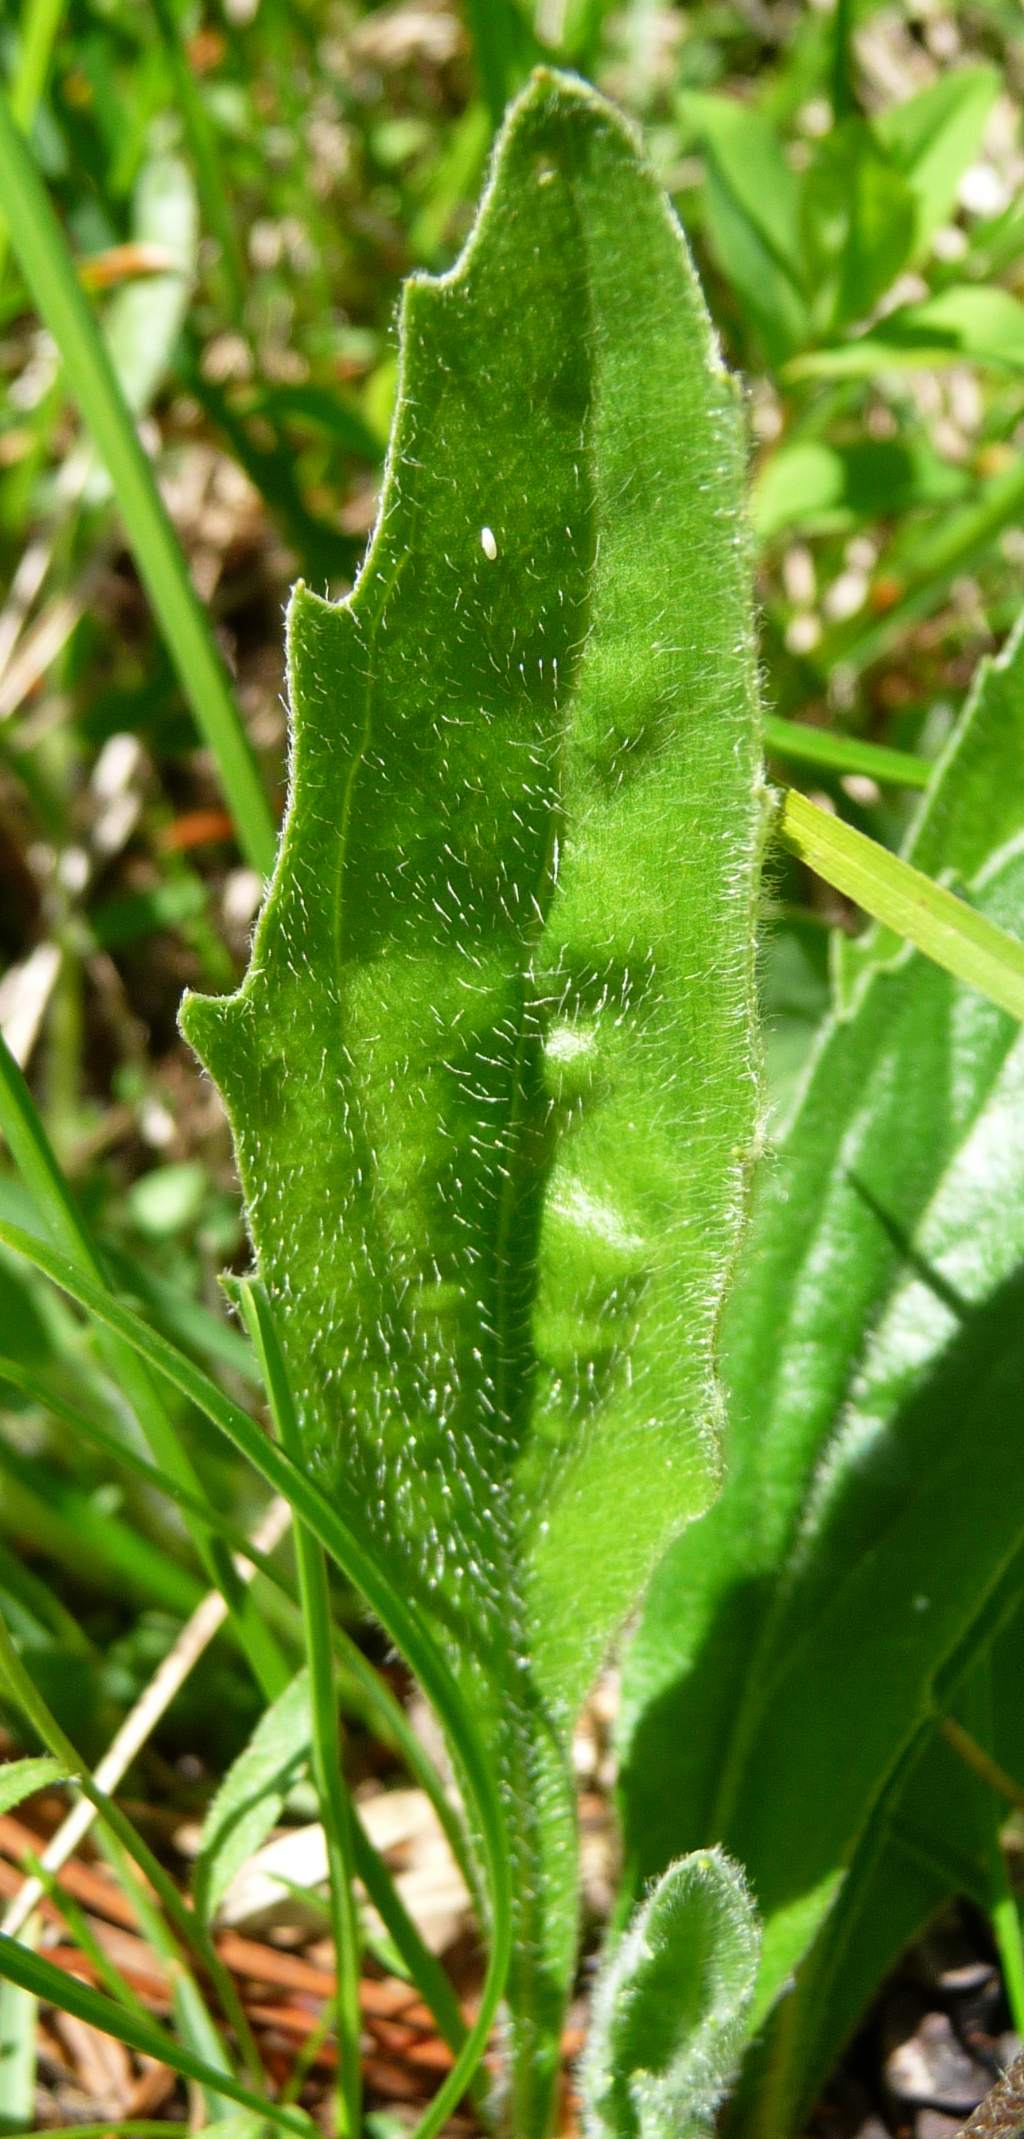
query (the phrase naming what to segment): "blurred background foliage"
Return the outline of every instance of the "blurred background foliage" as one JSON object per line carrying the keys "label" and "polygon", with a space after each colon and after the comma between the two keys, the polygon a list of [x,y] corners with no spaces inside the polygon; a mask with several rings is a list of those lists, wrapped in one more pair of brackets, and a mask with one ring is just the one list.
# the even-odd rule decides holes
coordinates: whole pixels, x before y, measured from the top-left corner
{"label": "blurred background foliage", "polygon": [[[922,765],[904,767],[907,783],[879,786],[856,746],[881,743],[929,762],[943,743],[979,654],[1000,642],[1019,603],[1024,538],[1024,220],[1021,127],[1024,51],[1017,0],[876,5],[876,0],[698,0],[684,8],[640,0],[397,0],[377,6],[341,0],[10,0],[0,20],[0,65],[15,119],[29,140],[231,675],[270,804],[279,813],[286,783],[281,610],[296,576],[338,595],[351,584],[372,521],[395,384],[395,302],[404,275],[450,264],[466,230],[502,105],[540,59],[578,68],[634,114],[691,239],[725,353],[747,390],[766,707],[800,728],[773,765],[891,844],[903,833]],[[176,1035],[183,987],[225,988],[240,970],[259,892],[144,592],[109,482],[0,228],[0,1017],[103,1251],[152,1317],[241,1388],[247,1353],[222,1313],[216,1273],[245,1257],[227,1137],[217,1099]],[[9,1388],[0,1456],[0,1589],[47,1692],[86,1749],[97,1747],[200,1592],[173,1512],[101,1454],[68,1436],[36,1399]],[[837,898],[778,861],[763,966],[773,1120],[780,1119],[828,996],[829,936],[852,923]],[[101,1362],[60,1300],[0,1258],[5,1349],[65,1397],[86,1395],[123,1442],[136,1431]],[[172,1738],[222,1760],[253,1713],[231,1658],[212,1651],[174,1712]],[[244,1520],[245,1485],[192,1419],[189,1430],[206,1483]],[[25,1188],[2,1175],[0,1211],[37,1224]],[[76,1600],[73,1615],[54,1597],[53,1570]]]}

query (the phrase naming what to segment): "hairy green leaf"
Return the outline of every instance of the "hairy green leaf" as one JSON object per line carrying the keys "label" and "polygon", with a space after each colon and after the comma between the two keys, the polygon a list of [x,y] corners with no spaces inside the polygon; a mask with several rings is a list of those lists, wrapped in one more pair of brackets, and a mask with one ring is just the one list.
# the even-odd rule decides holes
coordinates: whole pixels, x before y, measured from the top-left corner
{"label": "hairy green leaf", "polygon": [[584,2127],[589,2139],[700,2139],[714,2131],[714,2115],[732,2076],[756,1979],[758,1951],[756,1919],[742,1874],[720,1851],[694,1853],[667,1869],[604,1965],[594,1993],[587,2050],[583,2065]]}
{"label": "hairy green leaf", "polygon": [[272,1298],[311,1468],[342,1514],[446,1652],[504,1776],[519,1919],[514,1981],[522,2134],[543,2128],[576,1932],[568,1730],[602,1654],[666,1542],[716,1489],[719,1408],[712,1354],[722,1288],[737,1242],[758,1109],[751,1031],[752,925],[763,820],[746,546],[738,519],[742,433],[678,228],[620,120],[583,85],[541,72],[512,114],[474,235],[450,276],[410,284],[403,309],[401,389],[379,525],[353,597],[335,608],[298,588],[289,617],[293,792],[278,862],[243,989],[229,1001],[189,1001],[183,1027],[225,1092],[262,1280]]}
{"label": "hairy green leaf", "polygon": [[[763,2019],[828,1914],[877,1794],[932,1710],[935,1689],[1019,1547],[1019,1463],[1008,1421],[1019,1403],[1024,1228],[1024,1041],[1014,1020],[877,930],[846,1009],[826,1026],[799,1106],[764,1192],[726,1323],[725,1363],[731,1396],[727,1486],[718,1506],[674,1547],[657,1576],[626,1668],[622,1790],[634,1886],[682,1849],[720,1840],[746,1866],[765,1926],[756,2014]],[[1024,637],[1019,632],[1000,662],[984,666],[911,841],[911,858],[956,880],[970,901],[1007,928],[1024,933]],[[781,2024],[734,2121],[743,2134],[792,2129],[799,2051]]]}

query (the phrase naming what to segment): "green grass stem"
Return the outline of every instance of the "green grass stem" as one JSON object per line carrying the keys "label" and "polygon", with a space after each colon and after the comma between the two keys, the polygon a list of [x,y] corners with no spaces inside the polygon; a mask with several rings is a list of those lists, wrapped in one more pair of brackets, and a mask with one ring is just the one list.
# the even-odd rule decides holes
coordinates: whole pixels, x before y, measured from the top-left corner
{"label": "green grass stem", "polygon": [[[253,1544],[243,1526],[233,1522],[199,1493],[191,1493],[166,1472],[60,1394],[51,1390],[42,1378],[16,1361],[0,1355],[0,1384],[8,1382],[63,1423],[75,1441],[83,1441],[172,1501],[180,1510],[216,1532],[231,1549],[250,1560],[287,1612],[287,1633],[293,1637],[300,1617],[294,1593],[275,1561]],[[376,1730],[403,1761],[412,1779],[422,1788],[432,1806],[470,1893],[477,1899],[476,1874],[457,1813],[447,1797],[440,1778],[399,1701],[349,1634],[335,1622],[331,1630],[337,1662],[354,1680]],[[462,2032],[456,2006],[445,2024],[445,2000],[437,2001],[437,1974],[447,1986],[447,1979],[427,1952],[433,1970],[409,1969],[454,2048]],[[372,1898],[386,1922],[388,1917],[376,1892]],[[392,1930],[396,1945],[404,1952],[403,1940]],[[141,1549],[152,1558],[152,1547],[147,1543]],[[366,1884],[365,1867],[358,1868]]]}
{"label": "green grass stem", "polygon": [[244,855],[261,876],[270,873],[275,849],[274,824],[225,669],[119,385],[103,338],[78,280],[67,243],[34,162],[5,98],[0,97],[0,192],[7,214],[11,241],[31,295],[60,352],[68,382],[110,478],[139,573],[152,604],[183,691],[215,762]]}
{"label": "green grass stem", "polygon": [[[355,1888],[356,1871],[352,1810],[343,1776],[325,1552],[300,1519],[295,1524],[294,1542],[309,1676],[312,1771],[327,1848],[329,1911],[335,1954],[335,2022],[339,2053],[336,2128],[343,2139],[360,2139],[362,2103],[360,1978],[362,1942]],[[264,1289],[248,1280],[237,1287],[244,1320],[262,1366],[271,1411],[282,1448],[297,1465],[303,1462],[302,1439],[282,1352]]]}
{"label": "green grass stem", "polygon": [[883,783],[919,789],[926,787],[934,769],[930,761],[910,753],[777,716],[766,716],[764,720],[764,739],[769,750],[785,759],[817,765],[839,774],[859,774]]}
{"label": "green grass stem", "polygon": [[219,262],[227,305],[236,328],[243,329],[245,266],[228,197],[224,184],[216,137],[183,46],[181,20],[166,0],[150,0],[167,59],[178,112],[192,160],[203,218],[219,249]]}
{"label": "green grass stem", "polygon": [[512,0],[465,0],[465,10],[472,43],[480,87],[488,106],[494,130],[501,125],[507,103],[514,89],[519,86],[517,62],[524,39],[524,25],[518,17]]}
{"label": "green grass stem", "polygon": [[[255,2045],[234,1981],[199,1918],[187,1907],[173,1880],[117,1803],[95,1785],[84,1762],[47,1705],[23,1663],[4,1620],[0,1614],[0,1686],[45,1747],[71,1775],[79,1791],[92,1804],[107,1835],[137,1867],[153,1891],[167,1921],[186,1950],[191,1949],[212,1983],[226,2020],[235,2030],[253,2073],[260,2068]],[[184,1963],[176,1956],[175,1966],[180,1972]]]}
{"label": "green grass stem", "polygon": [[[232,2077],[217,2070],[177,2041],[157,2023],[125,2009],[17,1941],[0,1932],[0,1975],[48,2004],[65,2011],[125,2044],[142,2056],[156,2060],[217,2095],[221,2095],[301,2139],[314,2139],[314,2127],[301,2111],[280,2106]],[[109,2119],[93,2131],[108,2134],[117,2124]],[[164,2132],[169,2127],[150,2127]]]}
{"label": "green grass stem", "polygon": [[64,10],[64,0],[25,0],[19,21],[17,58],[10,90],[10,106],[15,122],[23,133],[28,133],[44,92],[54,45]]}
{"label": "green grass stem", "polygon": [[[22,134],[28,136],[44,91],[54,46],[64,9],[64,0],[25,0],[18,25],[17,53],[9,91],[10,111],[15,124]],[[9,245],[9,230],[6,220],[0,215],[0,284],[3,280]]]}
{"label": "green grass stem", "polygon": [[[23,1074],[0,1035],[0,1126],[51,1236],[96,1283],[107,1286],[106,1272],[49,1140]],[[210,1580],[224,1595],[236,1636],[264,1694],[271,1699],[282,1689],[290,1673],[221,1539],[204,1526],[191,1525],[192,1541]],[[135,1412],[157,1462],[191,1494],[202,1499],[199,1480],[174,1423],[145,1367],[128,1347],[105,1342],[106,1363]]]}

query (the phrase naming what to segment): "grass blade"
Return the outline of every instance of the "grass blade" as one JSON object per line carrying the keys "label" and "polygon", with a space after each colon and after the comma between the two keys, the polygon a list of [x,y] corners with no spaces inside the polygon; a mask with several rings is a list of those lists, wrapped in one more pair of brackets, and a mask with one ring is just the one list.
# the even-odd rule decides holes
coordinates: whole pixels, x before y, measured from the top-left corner
{"label": "grass blade", "polygon": [[[311,1665],[313,1763],[328,1851],[335,1948],[338,1955],[338,2008],[347,1997],[346,2033],[342,2031],[339,2012],[339,2039],[352,2042],[351,2056],[357,2065],[361,2021],[359,2001],[359,1925],[351,1895],[354,1877],[360,1877],[411,1977],[434,2014],[443,2035],[458,2055],[468,2034],[446,1974],[422,1940],[399,1895],[384,1860],[370,1840],[357,1810],[341,1799],[341,1766],[338,1742],[332,1633],[322,1551],[300,1524],[296,1532],[296,1549],[306,1629],[306,1649]],[[298,1465],[303,1462],[303,1450],[283,1356],[264,1287],[245,1282],[239,1288],[243,1314],[263,1368],[281,1444]],[[347,2107],[353,2131],[358,2129],[358,2104],[352,2096]],[[352,1957],[351,1981],[346,1985],[343,1960],[348,1952]]]}
{"label": "grass blade", "polygon": [[866,836],[826,812],[792,789],[782,800],[778,831],[784,844],[821,877],[909,941],[942,968],[970,984],[1017,1019],[1024,1019],[1024,946],[960,898]]}
{"label": "grass blade", "polygon": [[[192,1948],[213,1985],[226,2018],[235,2029],[253,2071],[259,2066],[255,2045],[235,1984],[203,1925],[186,1906],[172,1879],[116,1802],[97,1786],[76,1750],[51,1713],[17,1652],[4,1619],[0,1616],[0,1686],[56,1760],[74,1777],[79,1790],[94,1808],[110,1841],[139,1869],[182,1945]],[[184,1983],[187,1974],[176,1950],[169,1947],[160,1924],[155,1933],[159,1946],[174,1962],[176,1976]],[[152,1920],[155,1916],[147,1894],[137,1888],[136,1892]]]}
{"label": "grass blade", "polygon": [[512,1948],[511,1877],[504,1811],[489,1757],[475,1718],[462,1699],[445,1659],[426,1634],[418,1616],[311,1478],[196,1366],[68,1260],[20,1228],[0,1220],[0,1239],[36,1266],[90,1314],[135,1349],[146,1362],[196,1404],[276,1492],[281,1492],[369,1604],[416,1674],[443,1725],[462,1782],[472,1804],[487,1875],[491,1938],[487,1972],[475,2020],[461,2053],[412,2138],[432,2139],[469,2087],[486,2048],[506,1982]]}
{"label": "grass blade", "polygon": [[[52,1148],[22,1072],[0,1034],[0,1124],[21,1173],[36,1198],[51,1235],[100,1286],[108,1283],[103,1265]],[[283,1661],[219,1537],[192,1524],[192,1540],[212,1583],[223,1592],[239,1643],[263,1692],[271,1699],[289,1676]],[[189,1494],[199,1497],[199,1480],[173,1423],[144,1367],[130,1350],[107,1341],[107,1364],[134,1409],[155,1457]]]}
{"label": "grass blade", "polygon": [[271,868],[275,843],[273,820],[222,662],[116,378],[105,346],[77,278],[69,250],[32,158],[4,98],[0,96],[0,190],[8,216],[10,237],[28,288],[61,353],[69,384],[111,479],[136,564],[162,630],[184,694],[215,761],[242,850],[250,864],[263,875]]}
{"label": "grass blade", "polygon": [[183,44],[178,17],[166,0],[151,0],[173,83],[175,98],[194,165],[197,185],[206,222],[219,248],[222,279],[233,319],[240,327],[244,308],[245,266],[222,177],[215,134],[196,84]]}
{"label": "grass blade", "polygon": [[[302,2111],[284,2108],[255,2093],[233,2077],[216,2070],[173,2039],[156,2023],[140,2017],[0,1932],[0,1976],[43,2001],[64,2010],[137,2051],[141,2056],[152,2058],[230,2100],[303,2139],[310,2139],[313,2128]],[[102,2131],[113,2129],[108,2119]]]}
{"label": "grass blade", "polygon": [[764,737],[767,748],[783,758],[822,766],[836,772],[861,774],[883,783],[924,789],[934,771],[930,761],[907,752],[776,716],[765,716]]}
{"label": "grass blade", "polygon": [[[323,1549],[300,1520],[295,1526],[295,1548],[309,1678],[312,1770],[327,1849],[329,1908],[335,1956],[335,2021],[339,2051],[338,2130],[349,2139],[358,2139],[361,2122],[360,1994],[361,1932],[356,1902],[352,1811],[343,1777],[335,1687],[330,1605]],[[253,1282],[242,1282],[237,1290],[245,1323],[262,1364],[269,1401],[281,1446],[297,1464],[303,1462],[302,1444],[284,1362],[265,1292]]]}
{"label": "grass blade", "polygon": [[[114,2134],[120,2135],[120,2139],[192,2139],[193,2127],[179,2122],[141,2119],[107,2119],[99,2123],[74,2125],[75,2139],[111,2139]],[[19,2139],[52,2139],[52,2127],[22,2134]]]}
{"label": "grass blade", "polygon": [[[84,1440],[218,1535],[231,1550],[248,1558],[292,1614],[299,1612],[293,1592],[276,1563],[253,1542],[241,1525],[233,1522],[199,1493],[190,1492],[165,1470],[137,1452],[17,1362],[0,1355],[0,1383],[7,1382],[58,1418],[76,1439]],[[431,1804],[466,1885],[478,1902],[478,1884],[460,1820],[402,1705],[350,1636],[337,1623],[331,1632],[339,1664],[351,1674],[385,1743],[391,1744]],[[410,1965],[410,1971],[450,2041],[453,2022],[457,2048],[464,2036],[456,2011],[445,2020],[446,2004],[431,1969]],[[386,1915],[376,1891],[371,1897],[386,1921]],[[403,1942],[390,1925],[396,1945],[404,1951]],[[359,1865],[360,1875],[368,1885],[364,1865]]]}
{"label": "grass blade", "polygon": [[524,70],[525,53],[529,48],[529,34],[513,0],[465,0],[465,8],[481,90],[487,102],[494,128],[500,125],[506,105]]}
{"label": "grass blade", "polygon": [[[0,2132],[13,2132],[29,2124],[35,2109],[37,2000],[32,1993],[8,1980],[0,1982],[0,2085],[1,2089]],[[39,1920],[35,1919],[26,1927],[25,1940],[34,1944]]]}
{"label": "grass blade", "polygon": [[[26,0],[19,25],[17,57],[10,90],[10,107],[14,123],[23,135],[29,133],[45,87],[54,45],[63,13],[63,0]],[[3,279],[9,244],[9,232],[6,220],[0,218],[0,284]]]}

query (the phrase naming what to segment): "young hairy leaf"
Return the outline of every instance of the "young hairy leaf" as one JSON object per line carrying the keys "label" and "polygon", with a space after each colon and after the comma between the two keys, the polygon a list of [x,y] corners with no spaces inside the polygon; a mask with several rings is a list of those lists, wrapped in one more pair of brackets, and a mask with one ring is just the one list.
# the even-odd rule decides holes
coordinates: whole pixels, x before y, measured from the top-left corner
{"label": "young hairy leaf", "polygon": [[[912,1740],[931,1719],[944,1672],[969,1660],[973,1630],[1019,1547],[1019,1451],[1007,1425],[1019,1403],[1024,1251],[1024,1037],[1006,1013],[875,930],[844,1012],[826,1025],[798,1108],[762,1197],[725,1325],[725,1367],[731,1398],[726,1490],[716,1508],[672,1549],[656,1577],[624,1677],[623,1795],[633,1890],[682,1849],[720,1841],[745,1865],[765,1925],[755,2018],[762,2023],[827,1917],[873,1805]],[[1024,934],[1024,635],[1018,634],[998,663],[985,664],[910,845],[912,860],[952,878],[970,902],[1012,931]],[[730,2127],[747,2136],[799,2128],[800,2032],[789,2020],[769,2030]]]}
{"label": "young hairy leaf", "polygon": [[712,1352],[722,1288],[737,1242],[758,1109],[751,1021],[752,925],[762,826],[747,553],[737,514],[744,454],[735,395],[721,368],[679,230],[620,120],[579,82],[539,73],[509,119],[475,233],[450,276],[409,285],[402,318],[402,382],[379,525],[353,597],[336,608],[298,588],[288,619],[293,791],[279,858],[243,988],[230,1001],[189,1001],[183,1028],[225,1092],[262,1280],[273,1302],[310,1467],[340,1513],[444,1651],[503,1778],[518,1915],[512,2001],[518,2139],[545,2128],[576,1915],[569,1730],[603,1652],[668,1540],[715,1492],[719,1407]]}
{"label": "young hairy leaf", "polygon": [[742,1874],[721,1852],[712,1850],[691,1855],[667,1869],[604,1964],[592,2001],[590,2029],[581,2075],[587,2139],[703,2139],[714,2130],[714,2114],[730,2081],[756,1979],[758,1948],[756,1920]]}

